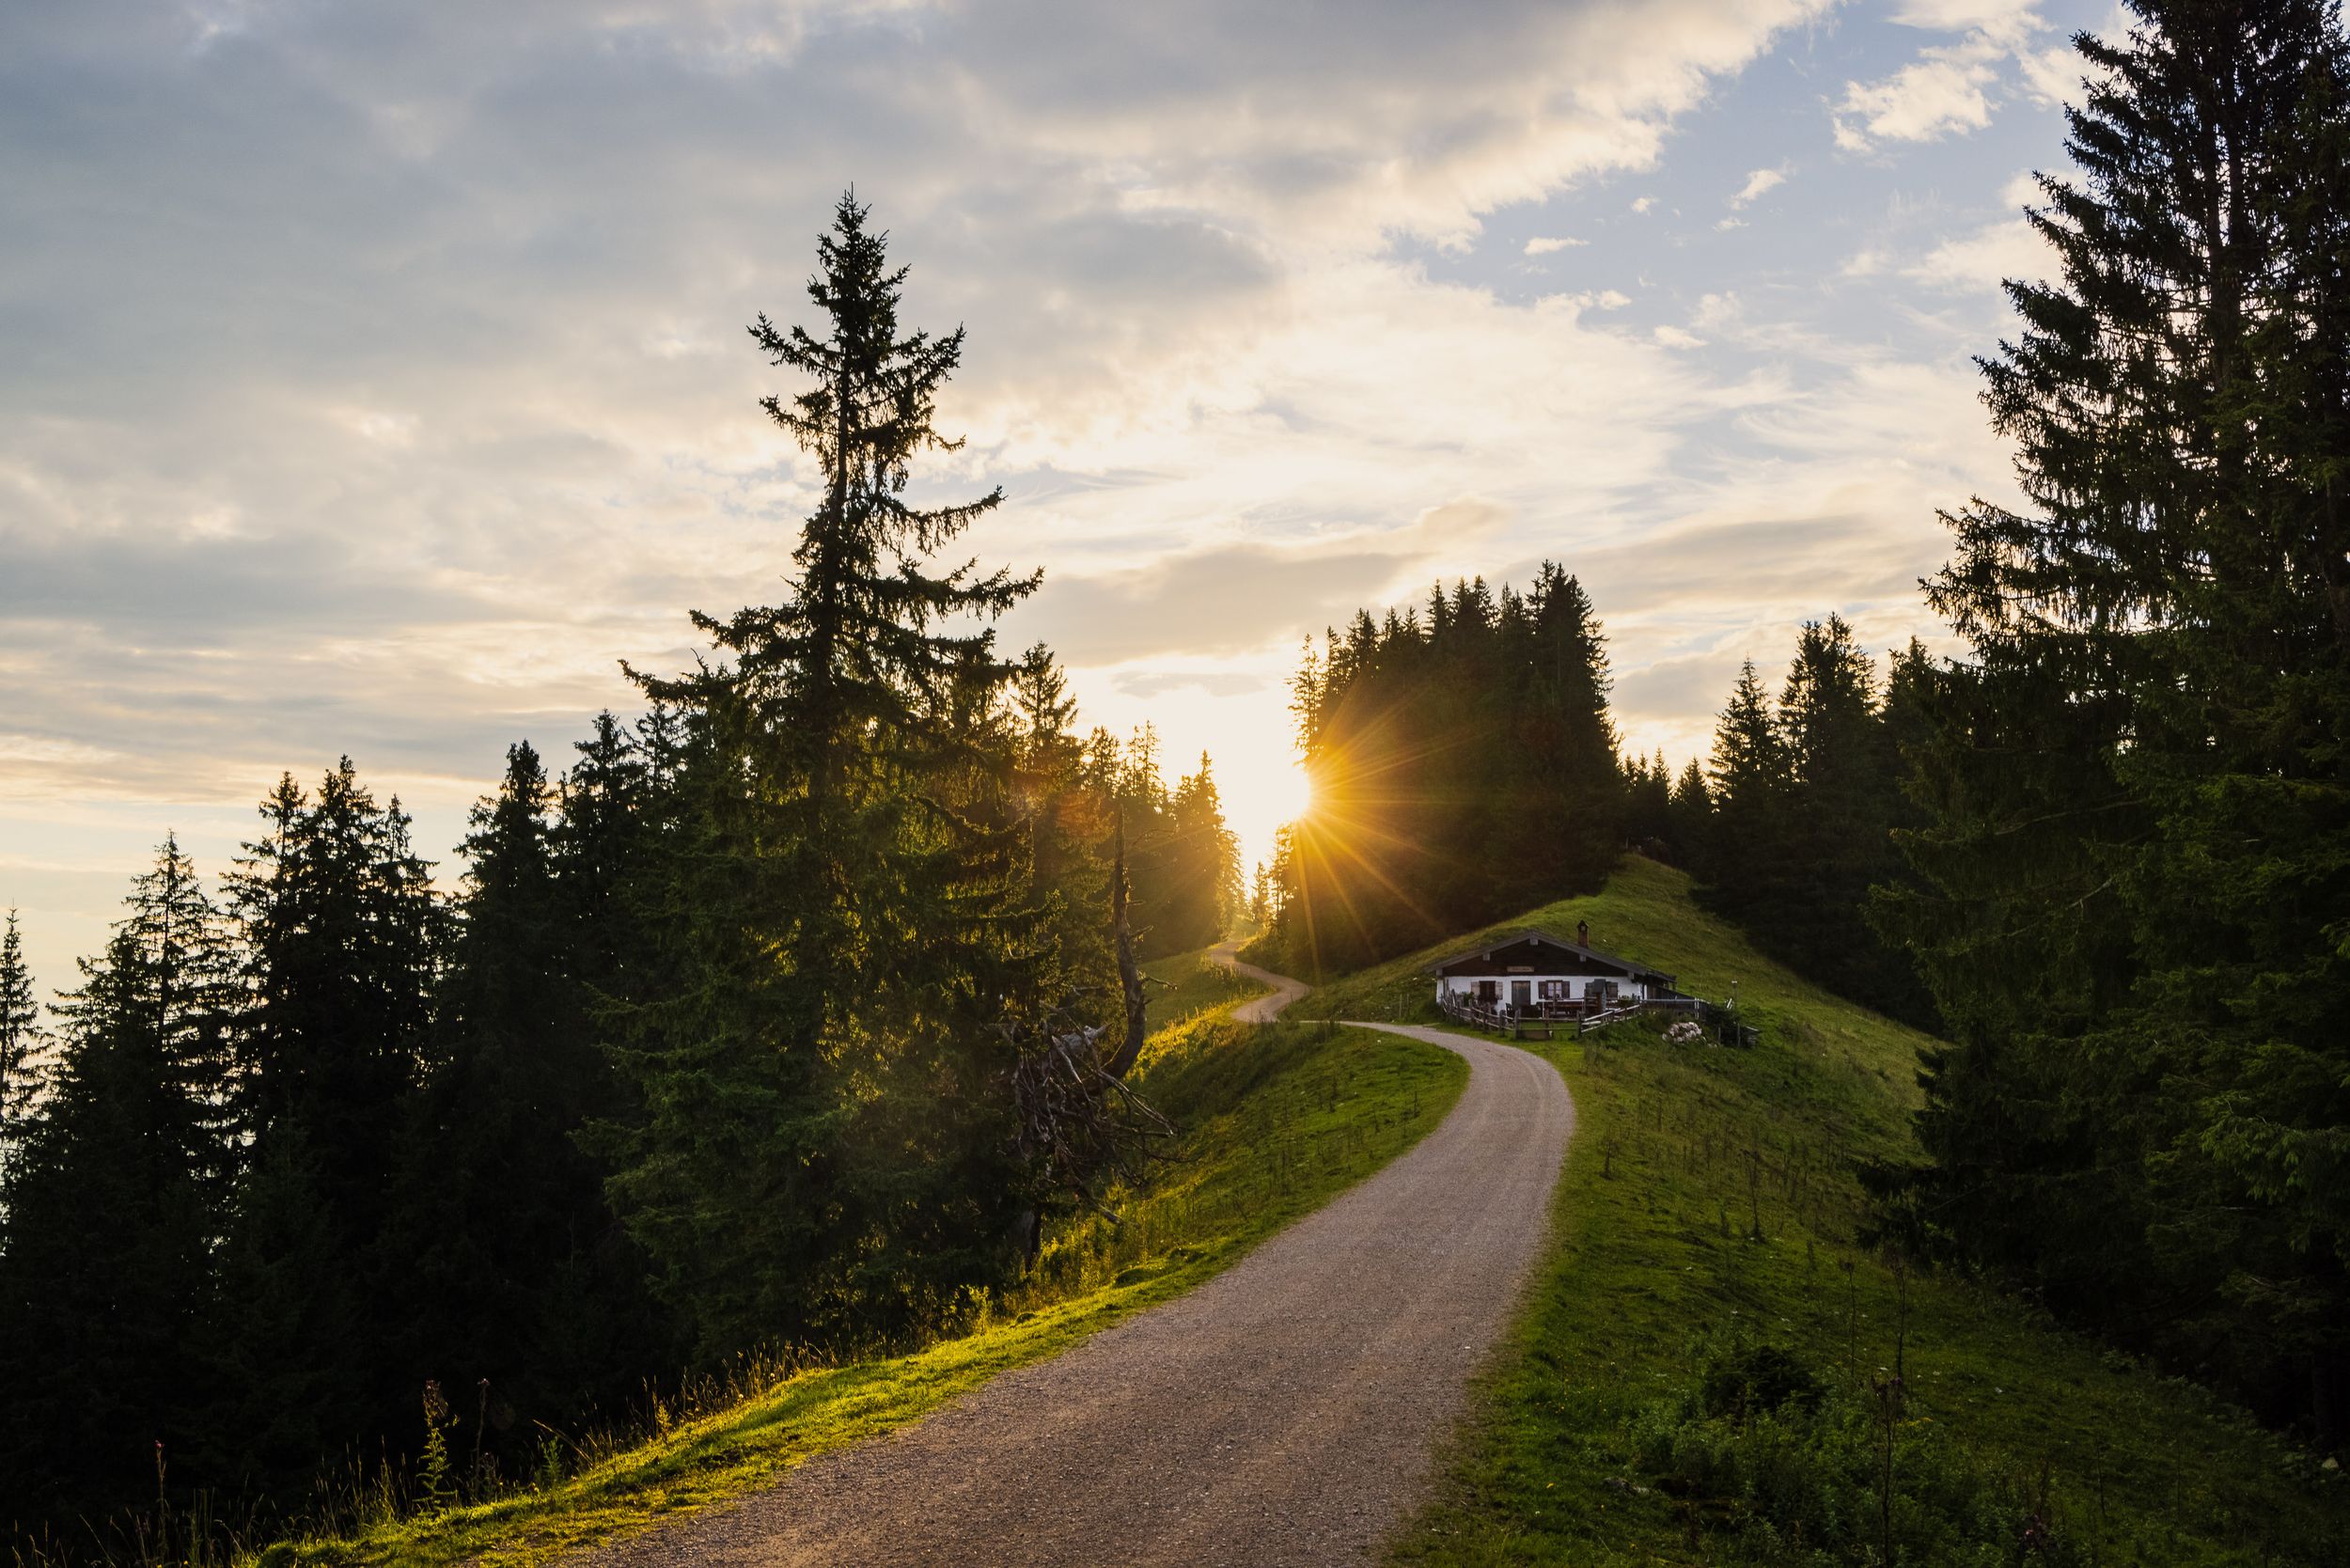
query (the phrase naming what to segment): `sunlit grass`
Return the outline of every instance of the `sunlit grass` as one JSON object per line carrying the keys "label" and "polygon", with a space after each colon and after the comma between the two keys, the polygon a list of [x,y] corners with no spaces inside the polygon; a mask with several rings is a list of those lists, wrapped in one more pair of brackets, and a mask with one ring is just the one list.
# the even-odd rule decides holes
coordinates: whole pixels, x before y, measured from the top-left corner
{"label": "sunlit grass", "polygon": [[1265,994],[1266,987],[1209,958],[1207,949],[1153,961],[1141,966],[1145,979],[1147,1024],[1153,1032],[1175,1023]]}

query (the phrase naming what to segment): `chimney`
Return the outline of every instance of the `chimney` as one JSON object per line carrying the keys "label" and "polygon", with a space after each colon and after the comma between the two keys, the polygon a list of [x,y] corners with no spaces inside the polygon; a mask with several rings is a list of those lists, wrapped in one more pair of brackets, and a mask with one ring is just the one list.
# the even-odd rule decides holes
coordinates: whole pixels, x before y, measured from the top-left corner
{"label": "chimney", "polygon": [[1589,937],[1590,930],[1588,922],[1579,920],[1576,929],[1576,940],[1579,947],[1589,948]]}

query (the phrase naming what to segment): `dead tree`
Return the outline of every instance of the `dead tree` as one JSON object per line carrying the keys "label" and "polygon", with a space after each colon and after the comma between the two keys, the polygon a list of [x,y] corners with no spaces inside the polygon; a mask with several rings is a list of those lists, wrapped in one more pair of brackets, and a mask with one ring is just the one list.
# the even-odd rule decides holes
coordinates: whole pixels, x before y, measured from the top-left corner
{"label": "dead tree", "polygon": [[1115,859],[1110,891],[1115,957],[1120,984],[1124,1025],[1123,1038],[1104,1067],[1111,1077],[1122,1080],[1136,1063],[1145,1040],[1145,999],[1141,977],[1135,958],[1134,940],[1129,918],[1130,889],[1124,861],[1121,808],[1115,828]]}
{"label": "dead tree", "polygon": [[1039,1198],[1022,1215],[1024,1267],[1033,1268],[1041,1249],[1042,1222],[1048,1207],[1064,1205],[1119,1219],[1102,1198],[1112,1180],[1141,1181],[1154,1153],[1175,1136],[1174,1125],[1124,1082],[1139,1057],[1146,1034],[1145,999],[1128,917],[1129,895],[1120,823],[1118,829],[1110,893],[1115,954],[1120,981],[1122,1027],[1114,1038],[1107,1026],[1083,1024],[1066,1008],[1057,1009],[1031,1031],[1004,1026],[1017,1057],[1012,1084],[1020,1122],[1015,1143]]}

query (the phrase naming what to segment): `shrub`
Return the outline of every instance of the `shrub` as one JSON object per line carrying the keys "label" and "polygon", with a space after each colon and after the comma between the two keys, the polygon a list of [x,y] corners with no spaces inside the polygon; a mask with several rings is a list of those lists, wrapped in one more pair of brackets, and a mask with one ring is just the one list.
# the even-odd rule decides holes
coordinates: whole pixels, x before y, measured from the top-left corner
{"label": "shrub", "polygon": [[1657,1490],[1677,1500],[1692,1531],[1712,1534],[1729,1560],[1812,1565],[2042,1565],[2060,1568],[2084,1560],[2057,1526],[2047,1478],[2008,1478],[1981,1464],[1934,1420],[1904,1417],[1897,1393],[1831,1388],[1782,1347],[1735,1345],[1701,1351],[1695,1379],[1672,1397],[1648,1405],[1631,1421],[1629,1460]]}

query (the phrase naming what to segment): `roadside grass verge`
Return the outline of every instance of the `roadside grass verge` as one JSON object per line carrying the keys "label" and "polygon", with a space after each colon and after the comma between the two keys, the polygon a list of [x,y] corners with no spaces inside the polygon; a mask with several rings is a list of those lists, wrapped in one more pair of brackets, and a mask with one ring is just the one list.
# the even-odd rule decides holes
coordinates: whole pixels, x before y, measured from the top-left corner
{"label": "roadside grass verge", "polygon": [[1154,1033],[1166,1026],[1265,994],[1269,988],[1208,957],[1211,950],[1205,949],[1148,962],[1140,966],[1145,979],[1147,1025]]}
{"label": "roadside grass verge", "polygon": [[[1690,902],[1679,873],[1635,859],[1597,896],[1552,906],[1513,924],[1591,925],[1594,944],[1678,973],[1684,987],[1719,1000],[1737,978],[1741,1013],[1762,1031],[1750,1052],[1666,1042],[1661,1024],[1622,1024],[1580,1042],[1528,1043],[1564,1074],[1578,1108],[1548,1257],[1448,1457],[1432,1504],[1396,1537],[1390,1559],[1411,1564],[1661,1563],[2311,1564],[2350,1561],[2350,1482],[2188,1383],[2157,1375],[2055,1325],[2013,1296],[1950,1275],[1907,1276],[1855,1240],[1865,1217],[1860,1161],[1911,1153],[1914,1051],[1923,1039],[1780,971]],[[1300,1004],[1319,1016],[1424,1016],[1426,954],[1348,979]]]}
{"label": "roadside grass verge", "polygon": [[[1055,1228],[1030,1280],[988,1306],[966,1334],[892,1357],[786,1372],[779,1363],[753,1363],[683,1412],[655,1412],[652,1430],[626,1445],[599,1445],[533,1488],[429,1516],[391,1517],[389,1501],[364,1527],[334,1538],[281,1543],[261,1555],[262,1564],[534,1564],[757,1491],[809,1457],[908,1422],[1005,1371],[1047,1357],[1133,1313],[1182,1294],[1236,1261],[1254,1245],[1398,1156],[1444,1118],[1467,1078],[1465,1065],[1448,1051],[1396,1037],[1309,1025],[1237,1026],[1226,1016],[1224,999],[1156,1031],[1137,1070],[1140,1089],[1184,1131],[1146,1192],[1112,1195],[1120,1222],[1090,1215]],[[1201,996],[1183,957],[1175,961],[1178,996]]]}

